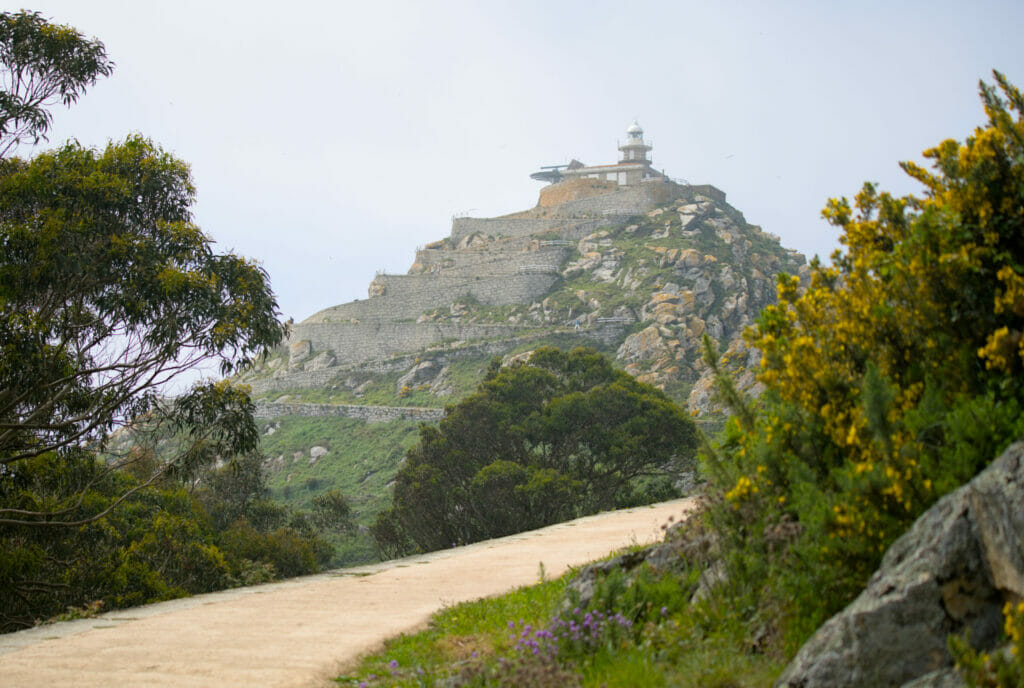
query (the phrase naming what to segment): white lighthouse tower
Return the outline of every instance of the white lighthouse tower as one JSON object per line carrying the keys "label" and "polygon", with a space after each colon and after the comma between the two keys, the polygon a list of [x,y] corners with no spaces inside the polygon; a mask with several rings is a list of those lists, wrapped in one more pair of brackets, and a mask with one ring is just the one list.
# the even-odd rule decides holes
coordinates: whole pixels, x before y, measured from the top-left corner
{"label": "white lighthouse tower", "polygon": [[618,146],[618,149],[621,153],[619,163],[631,163],[650,164],[647,158],[647,153],[653,147],[644,142],[643,137],[643,130],[635,119],[632,124],[626,129],[627,137],[626,143]]}

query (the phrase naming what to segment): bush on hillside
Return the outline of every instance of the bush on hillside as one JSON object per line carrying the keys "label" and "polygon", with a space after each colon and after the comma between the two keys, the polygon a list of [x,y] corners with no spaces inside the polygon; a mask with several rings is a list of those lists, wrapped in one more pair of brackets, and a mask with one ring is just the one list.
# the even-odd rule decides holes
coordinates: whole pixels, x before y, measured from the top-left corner
{"label": "bush on hillside", "polygon": [[786,651],[792,651],[826,618],[851,600],[875,569],[888,545],[940,496],[968,480],[1024,431],[1024,386],[1020,385],[1024,342],[1024,97],[997,72],[999,91],[982,83],[981,95],[989,121],[962,144],[947,140],[923,155],[933,161],[934,173],[908,162],[902,168],[926,187],[923,196],[894,197],[867,183],[852,205],[845,199],[830,200],[823,215],[843,232],[832,266],[814,265],[810,287],[801,293],[795,277],[779,277],[779,304],[765,308],[748,338],[765,354],[759,378],[768,388],[757,409],[737,412],[706,461],[721,498],[713,516],[730,544],[733,592],[749,596],[749,610],[782,617]]}
{"label": "bush on hillside", "polygon": [[[169,478],[147,486],[128,471],[113,471],[88,455],[75,459],[45,454],[23,463],[7,480],[0,504],[5,508],[41,510],[63,498],[68,485],[84,485],[82,510],[106,515],[71,528],[27,528],[0,525],[0,633],[27,627],[52,618],[131,606],[318,571],[331,557],[331,549],[321,536],[328,530],[349,529],[344,500],[334,493],[321,501],[315,514],[293,513],[265,499],[265,485],[258,457],[242,457],[218,469],[207,469],[199,481],[186,486]],[[130,497],[115,504],[121,495],[134,489]]]}
{"label": "bush on hillside", "polygon": [[697,438],[693,423],[665,394],[613,368],[609,360],[590,349],[578,348],[569,353],[545,346],[534,352],[528,362],[517,362],[503,368],[495,361],[477,392],[451,408],[437,427],[422,426],[419,444],[408,452],[406,462],[397,474],[393,508],[382,514],[371,530],[382,552],[390,556],[417,550],[428,551],[532,529],[601,510],[647,503],[676,495],[670,480],[693,455]]}

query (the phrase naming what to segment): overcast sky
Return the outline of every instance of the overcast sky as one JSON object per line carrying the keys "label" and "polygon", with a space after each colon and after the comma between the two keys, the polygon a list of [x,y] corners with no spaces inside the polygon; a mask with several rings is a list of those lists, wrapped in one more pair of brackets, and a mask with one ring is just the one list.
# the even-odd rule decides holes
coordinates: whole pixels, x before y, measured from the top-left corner
{"label": "overcast sky", "polygon": [[614,162],[625,128],[637,117],[654,147],[651,158],[671,176],[719,187],[750,222],[781,236],[783,245],[825,257],[837,246],[837,233],[818,218],[827,197],[855,194],[865,179],[901,193],[917,190],[896,165],[946,138],[964,139],[983,119],[976,83],[996,68],[1024,87],[1024,2],[689,2],[589,1],[441,2],[327,2],[43,0],[28,7],[103,41],[117,68],[70,109],[57,111],[50,145],[71,137],[94,147],[139,131],[191,164],[198,191],[196,220],[220,247],[257,259],[269,273],[283,313],[300,321],[322,308],[363,297],[376,271],[405,273],[417,247],[448,235],[451,215],[493,216],[532,207],[542,185],[527,176],[539,167],[579,159],[589,164]]}

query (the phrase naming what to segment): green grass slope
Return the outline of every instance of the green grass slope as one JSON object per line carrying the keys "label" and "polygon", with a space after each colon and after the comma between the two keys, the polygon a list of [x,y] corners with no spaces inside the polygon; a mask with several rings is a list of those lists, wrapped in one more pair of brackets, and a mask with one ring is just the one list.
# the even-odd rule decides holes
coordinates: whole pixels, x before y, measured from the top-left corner
{"label": "green grass slope", "polygon": [[[397,470],[406,450],[417,441],[419,425],[412,421],[396,421],[373,424],[350,418],[285,416],[271,421],[261,421],[263,451],[267,458],[268,484],[271,498],[294,508],[310,509],[313,498],[330,490],[339,490],[350,503],[356,523],[367,527],[390,502],[389,484]],[[339,566],[375,561],[376,557],[369,535],[362,528],[355,537],[335,540],[336,553],[332,564]],[[314,460],[309,452],[314,447],[324,447],[328,453]]]}

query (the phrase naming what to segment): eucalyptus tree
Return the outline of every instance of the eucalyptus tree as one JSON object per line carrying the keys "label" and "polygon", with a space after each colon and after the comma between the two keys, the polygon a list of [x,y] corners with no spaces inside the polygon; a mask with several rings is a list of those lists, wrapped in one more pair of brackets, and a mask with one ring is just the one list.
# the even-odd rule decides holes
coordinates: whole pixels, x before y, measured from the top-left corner
{"label": "eucalyptus tree", "polygon": [[[135,135],[97,150],[72,142],[28,158],[0,158],[0,526],[76,525],[107,512],[89,509],[88,490],[103,474],[136,459],[137,451],[120,460],[108,461],[112,435],[123,429],[175,437],[172,454],[156,464],[143,486],[168,473],[188,473],[219,458],[255,451],[259,442],[248,392],[225,381],[198,383],[172,401],[159,395],[180,376],[213,362],[224,376],[283,339],[284,333],[266,272],[250,259],[215,251],[212,240],[195,224],[192,212],[196,192],[188,165],[143,136]],[[0,152],[11,151],[19,142],[43,138],[51,120],[47,105],[72,102],[112,67],[99,40],[86,40],[73,29],[48,23],[35,13],[0,14],[0,64],[4,89],[0,95]],[[61,482],[63,493],[43,496],[19,487],[17,477],[33,459],[55,454],[65,463],[87,466],[82,478]]]}
{"label": "eucalyptus tree", "polygon": [[71,27],[53,24],[42,18],[38,12],[0,13],[0,148],[0,157],[4,157],[23,141],[30,141],[34,144],[45,139],[52,122],[52,115],[49,108],[58,103],[70,106],[100,77],[110,75],[114,65],[107,57],[103,43],[95,39],[88,39]]}

